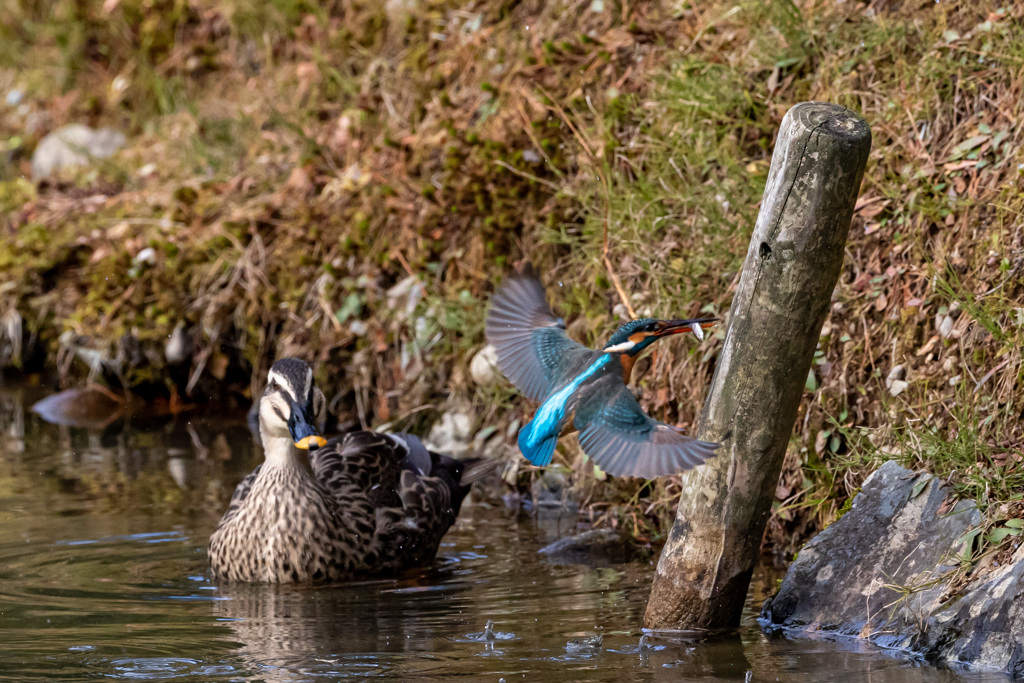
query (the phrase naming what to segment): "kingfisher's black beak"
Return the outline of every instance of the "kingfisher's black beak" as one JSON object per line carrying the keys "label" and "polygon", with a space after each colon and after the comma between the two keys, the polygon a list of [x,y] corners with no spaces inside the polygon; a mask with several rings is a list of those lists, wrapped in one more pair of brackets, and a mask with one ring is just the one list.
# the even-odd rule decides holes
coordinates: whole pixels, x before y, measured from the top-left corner
{"label": "kingfisher's black beak", "polygon": [[291,414],[288,421],[288,427],[295,446],[300,449],[309,450],[324,446],[327,441],[317,431],[312,424],[313,420],[309,413],[312,406],[308,404],[305,408],[292,400],[291,405]]}
{"label": "kingfisher's black beak", "polygon": [[692,332],[702,341],[704,337],[703,330],[716,326],[720,321],[716,318],[702,318],[698,319],[687,319],[671,320],[665,321],[665,326],[653,334],[660,337],[683,333]]}

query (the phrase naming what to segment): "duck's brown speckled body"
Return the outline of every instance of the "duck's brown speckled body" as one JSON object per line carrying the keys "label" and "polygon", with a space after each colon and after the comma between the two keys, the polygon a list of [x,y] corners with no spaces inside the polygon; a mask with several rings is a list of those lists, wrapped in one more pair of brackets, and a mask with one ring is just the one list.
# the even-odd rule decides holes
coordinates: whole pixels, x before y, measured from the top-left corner
{"label": "duck's brown speckled body", "polygon": [[355,577],[391,575],[432,562],[443,534],[453,525],[469,486],[462,462],[426,450],[415,436],[364,431],[350,433],[326,442],[323,446],[307,451],[295,444],[320,441],[310,423],[321,422],[322,398],[304,362],[288,358],[275,364],[260,406],[260,420],[266,460],[239,484],[224,515],[211,538],[209,554],[214,575],[224,580],[274,583],[338,581]]}

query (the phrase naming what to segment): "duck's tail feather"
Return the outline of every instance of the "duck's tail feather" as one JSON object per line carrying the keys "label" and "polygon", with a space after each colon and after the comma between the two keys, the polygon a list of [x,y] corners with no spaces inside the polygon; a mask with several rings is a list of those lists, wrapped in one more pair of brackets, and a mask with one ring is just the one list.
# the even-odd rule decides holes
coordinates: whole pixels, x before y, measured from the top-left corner
{"label": "duck's tail feather", "polygon": [[403,469],[409,469],[422,476],[431,475],[435,458],[418,437],[408,433],[398,432],[387,435],[398,442],[405,448],[405,456],[402,461]]}
{"label": "duck's tail feather", "polygon": [[434,462],[429,476],[443,480],[450,492],[451,498],[451,505],[455,516],[458,515],[462,502],[469,493],[473,483],[483,479],[498,468],[498,459],[494,458],[472,457],[460,460],[452,457],[431,452],[431,456]]}
{"label": "duck's tail feather", "polygon": [[460,484],[467,486],[484,479],[488,477],[500,469],[504,463],[500,458],[472,457],[459,461],[462,465],[462,472],[459,480]]}

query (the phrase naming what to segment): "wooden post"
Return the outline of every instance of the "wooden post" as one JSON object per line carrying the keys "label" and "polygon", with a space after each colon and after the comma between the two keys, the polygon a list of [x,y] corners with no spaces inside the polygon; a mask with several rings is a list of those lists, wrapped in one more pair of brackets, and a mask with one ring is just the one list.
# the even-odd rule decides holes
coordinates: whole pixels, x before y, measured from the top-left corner
{"label": "wooden post", "polygon": [[782,122],[759,214],[731,310],[727,333],[701,417],[697,437],[724,444],[717,457],[683,477],[683,494],[669,538],[660,559],[646,611],[645,626],[654,629],[719,629],[738,625],[804,386],[843,260],[845,244],[871,144],[871,130],[863,118],[838,105],[810,102],[794,105]]}

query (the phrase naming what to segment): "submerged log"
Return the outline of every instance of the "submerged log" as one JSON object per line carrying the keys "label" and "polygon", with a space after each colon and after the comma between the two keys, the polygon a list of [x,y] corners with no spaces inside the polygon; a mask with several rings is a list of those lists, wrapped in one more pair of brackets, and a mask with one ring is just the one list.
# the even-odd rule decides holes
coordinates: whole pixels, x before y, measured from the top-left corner
{"label": "submerged log", "polygon": [[848,231],[871,144],[870,128],[861,117],[835,104],[800,103],[788,111],[780,129],[763,200],[729,318],[729,328],[700,421],[699,438],[724,444],[717,457],[683,477],[683,494],[674,524],[659,562],[645,618],[645,626],[656,629],[726,628],[738,625],[751,574],[755,564],[787,446],[819,336],[841,268]]}

